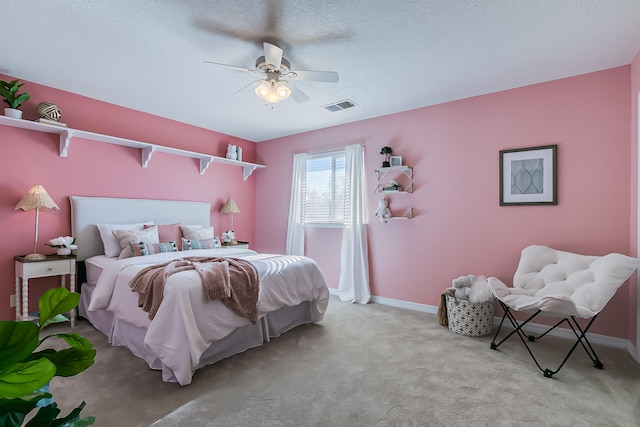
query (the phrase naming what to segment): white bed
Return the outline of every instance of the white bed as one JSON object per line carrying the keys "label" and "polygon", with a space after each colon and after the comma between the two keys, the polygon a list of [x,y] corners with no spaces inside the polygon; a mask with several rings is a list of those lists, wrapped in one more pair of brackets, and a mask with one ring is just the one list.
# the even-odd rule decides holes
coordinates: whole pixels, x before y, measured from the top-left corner
{"label": "white bed", "polygon": [[[125,224],[152,220],[157,224],[183,223],[209,226],[210,203],[71,196],[72,220],[72,232],[78,246],[76,253],[79,262],[84,262],[88,279],[82,286],[79,313],[107,336],[112,345],[125,346],[135,355],[144,359],[152,369],[162,370],[163,381],[190,384],[194,372],[199,368],[259,345],[299,325],[321,320],[328,304],[328,288],[315,262],[309,258],[269,254],[259,254],[252,250],[224,248],[173,252],[119,259],[106,257],[96,224]],[[138,294],[129,289],[129,281],[137,272],[148,266],[162,263],[172,259],[192,256],[223,257],[235,257],[247,260],[257,269],[260,280],[260,290],[258,300],[258,320],[255,324],[229,310],[218,300],[204,302],[200,278],[194,270],[168,276],[164,291],[164,299],[153,320],[138,305]]]}

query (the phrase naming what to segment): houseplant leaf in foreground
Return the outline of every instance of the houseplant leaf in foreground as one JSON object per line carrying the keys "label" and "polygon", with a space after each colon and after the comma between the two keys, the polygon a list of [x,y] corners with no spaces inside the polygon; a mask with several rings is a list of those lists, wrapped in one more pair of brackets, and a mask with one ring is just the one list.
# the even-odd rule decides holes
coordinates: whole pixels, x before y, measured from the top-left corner
{"label": "houseplant leaf in foreground", "polygon": [[37,402],[41,399],[51,397],[51,395],[46,393],[35,393],[33,394],[14,399],[0,399],[0,426],[6,427],[21,426],[27,414],[37,406]]}
{"label": "houseplant leaf in foreground", "polygon": [[0,375],[0,398],[11,399],[27,395],[47,384],[56,373],[56,366],[52,362],[45,358],[35,360],[24,363],[16,363],[10,368],[3,371]]}
{"label": "houseplant leaf in foreground", "polygon": [[45,292],[40,298],[38,304],[40,312],[40,317],[39,322],[41,328],[47,325],[50,320],[54,319],[57,315],[71,311],[78,305],[81,296],[77,293],[68,292],[60,292],[60,290],[65,288],[53,288]]}
{"label": "houseplant leaf in foreground", "polygon": [[35,350],[39,346],[38,337],[38,328],[34,323],[30,322],[2,321],[0,324],[0,373],[14,364],[23,360]]}
{"label": "houseplant leaf in foreground", "polygon": [[85,349],[73,347],[71,348],[55,351],[47,350],[34,354],[49,360],[56,366],[55,376],[66,377],[77,375],[85,370],[90,366],[93,365],[96,353],[95,349]]}
{"label": "houseplant leaf in foreground", "polygon": [[79,415],[86,404],[84,400],[80,405],[63,418],[58,419],[56,418],[60,411],[55,403],[39,409],[39,410],[32,420],[27,423],[25,427],[46,427],[50,426],[65,427],[82,427],[94,424],[96,418],[94,417],[79,418]]}
{"label": "houseplant leaf in foreground", "polygon": [[[56,419],[60,411],[55,404],[42,399],[52,398],[46,386],[54,376],[71,376],[83,371],[93,364],[96,352],[89,340],[75,333],[59,333],[46,336],[39,341],[40,331],[49,323],[61,319],[60,315],[74,309],[79,301],[79,294],[69,292],[65,287],[56,287],[45,292],[39,300],[41,314],[38,325],[31,322],[16,321],[0,323],[0,427],[20,427],[24,421],[37,405],[41,408],[26,425],[32,427],[81,427],[93,424],[96,420],[92,417],[80,419],[78,414],[86,406],[84,402],[64,418]],[[46,340],[53,337],[62,338],[70,347],[65,349],[46,348],[39,351],[35,351]]]}

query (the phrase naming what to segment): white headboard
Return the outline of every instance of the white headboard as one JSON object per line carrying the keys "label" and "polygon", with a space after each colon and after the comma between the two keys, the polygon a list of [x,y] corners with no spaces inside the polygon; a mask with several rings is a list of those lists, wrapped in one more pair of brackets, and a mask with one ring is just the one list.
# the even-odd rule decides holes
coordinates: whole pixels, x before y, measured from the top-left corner
{"label": "white headboard", "polygon": [[185,224],[197,224],[209,227],[211,211],[210,203],[204,202],[140,199],[110,198],[98,197],[70,196],[71,210],[71,224],[72,234],[75,238],[78,246],[76,253],[78,261],[83,261],[89,257],[105,253],[96,224],[124,224],[142,222],[152,220],[157,224],[169,224],[179,222]]}

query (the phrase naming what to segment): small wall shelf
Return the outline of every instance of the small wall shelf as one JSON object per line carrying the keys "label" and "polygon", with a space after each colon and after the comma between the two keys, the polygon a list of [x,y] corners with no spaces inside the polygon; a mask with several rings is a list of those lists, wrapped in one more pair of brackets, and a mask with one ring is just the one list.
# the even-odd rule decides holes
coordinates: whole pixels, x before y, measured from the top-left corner
{"label": "small wall shelf", "polygon": [[153,154],[157,152],[192,158],[199,160],[199,166],[200,174],[203,175],[208,167],[213,163],[220,163],[243,167],[243,177],[245,181],[256,169],[266,167],[262,165],[246,162],[195,152],[133,140],[106,135],[54,125],[47,124],[26,120],[0,116],[0,125],[59,135],[60,141],[60,146],[59,153],[60,157],[67,157],[72,138],[78,138],[139,149],[141,150],[141,163],[143,168],[147,168]]}
{"label": "small wall shelf", "polygon": [[[375,193],[386,195],[403,194],[413,193],[413,169],[409,166],[404,165],[400,166],[386,167],[375,169],[377,184]],[[389,176],[404,176],[405,186],[403,190],[385,190],[388,181],[384,178]],[[413,218],[413,207],[411,207],[401,216],[392,216],[389,220],[404,220]]]}
{"label": "small wall shelf", "polygon": [[[379,168],[375,170],[377,181],[376,193],[413,193],[413,170],[411,167],[403,165],[404,166],[398,166]],[[391,190],[384,190],[385,186],[383,180],[385,176],[391,172],[397,172],[401,172],[401,173],[408,178],[408,182],[403,191]]]}
{"label": "small wall shelf", "polygon": [[412,219],[413,217],[413,208],[411,207],[401,216],[393,216],[390,218],[388,219],[393,220],[401,220]]}

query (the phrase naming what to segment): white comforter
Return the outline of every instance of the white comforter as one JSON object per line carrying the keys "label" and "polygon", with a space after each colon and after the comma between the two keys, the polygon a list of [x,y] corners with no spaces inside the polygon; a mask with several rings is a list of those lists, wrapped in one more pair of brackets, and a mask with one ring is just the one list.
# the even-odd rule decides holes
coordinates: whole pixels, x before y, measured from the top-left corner
{"label": "white comforter", "polygon": [[260,317],[285,306],[295,306],[304,301],[312,301],[312,321],[318,321],[323,318],[328,302],[329,292],[321,272],[314,261],[307,257],[261,254],[250,250],[234,249],[214,249],[176,252],[129,258],[121,260],[100,258],[86,261],[100,264],[102,271],[95,287],[89,307],[89,311],[104,310],[112,311],[117,318],[147,329],[144,344],[156,354],[166,367],[171,370],[181,385],[189,384],[193,373],[199,366],[200,357],[214,341],[223,338],[236,329],[250,324],[249,320],[234,313],[218,301],[208,303],[203,299],[200,277],[195,270],[181,272],[168,277],[165,287],[163,301],[153,321],[148,320],[148,314],[137,306],[138,295],[129,288],[129,283],[136,273],[147,266],[162,263],[172,259],[193,256],[215,256],[238,257],[248,260],[257,268],[260,279],[260,290],[258,302],[258,313]]}

